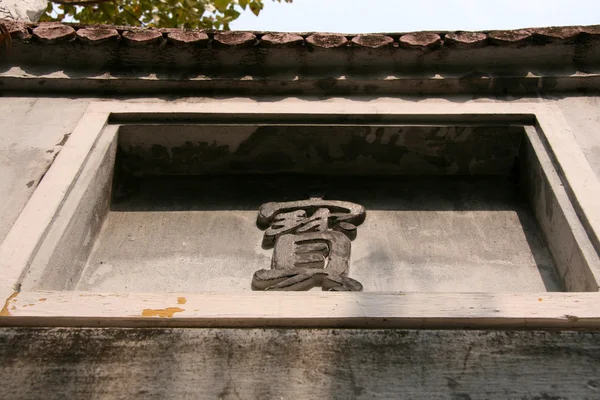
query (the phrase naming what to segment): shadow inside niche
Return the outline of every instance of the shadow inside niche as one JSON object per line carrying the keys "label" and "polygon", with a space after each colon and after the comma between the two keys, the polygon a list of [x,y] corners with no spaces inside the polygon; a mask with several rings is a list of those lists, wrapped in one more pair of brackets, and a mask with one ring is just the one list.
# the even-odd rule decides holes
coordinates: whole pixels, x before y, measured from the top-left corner
{"label": "shadow inside niche", "polygon": [[271,201],[290,201],[307,199],[312,196],[322,196],[326,199],[350,201],[361,204],[369,210],[455,211],[478,210],[513,210],[521,206],[522,200],[512,178],[506,177],[427,176],[411,177],[390,176],[384,177],[307,175],[205,175],[201,176],[174,176],[118,177],[111,207],[113,211],[220,210],[258,210],[261,204]]}

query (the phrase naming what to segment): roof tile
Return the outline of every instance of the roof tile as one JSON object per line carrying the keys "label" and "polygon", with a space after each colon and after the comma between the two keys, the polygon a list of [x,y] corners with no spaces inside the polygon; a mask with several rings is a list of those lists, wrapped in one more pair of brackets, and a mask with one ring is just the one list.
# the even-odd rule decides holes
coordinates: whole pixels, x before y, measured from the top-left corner
{"label": "roof tile", "polygon": [[248,32],[226,31],[228,32],[220,32],[215,34],[213,40],[213,44],[216,47],[249,47],[255,45],[257,41],[256,37],[253,33]]}
{"label": "roof tile", "polygon": [[163,42],[163,37],[161,32],[157,30],[151,29],[145,29],[143,30],[130,30],[123,33],[123,37],[128,45],[141,46],[155,44]]}
{"label": "roof tile", "polygon": [[328,49],[344,47],[349,43],[345,36],[340,34],[324,33],[315,33],[306,38],[306,42],[310,45],[314,47]]}
{"label": "roof tile", "polygon": [[269,33],[262,36],[261,40],[261,44],[267,46],[271,47],[288,46],[299,46],[303,45],[304,41],[303,37],[299,35],[291,33]]}
{"label": "roof tile", "polygon": [[594,34],[600,34],[600,25],[590,25],[592,26],[588,26],[580,27],[581,32],[589,33]]}
{"label": "roof tile", "polygon": [[0,19],[0,23],[1,23],[5,26],[12,38],[16,38],[24,40],[30,39],[31,35],[27,29],[26,24],[20,21],[17,21],[5,19]]}
{"label": "roof tile", "polygon": [[533,37],[538,41],[545,43],[555,43],[564,41],[573,40],[578,36],[582,29],[581,27],[551,27],[547,28],[541,28],[533,29]]}
{"label": "roof tile", "polygon": [[437,34],[429,32],[418,32],[416,33],[412,33],[406,34],[400,37],[399,42],[400,46],[405,48],[422,49],[432,49],[441,46],[441,37]]}
{"label": "roof tile", "polygon": [[595,25],[591,26],[581,27],[580,37],[582,37],[586,39],[591,39],[600,38],[600,25]]}
{"label": "roof tile", "polygon": [[120,37],[120,36],[116,29],[97,27],[88,28],[80,29],[76,32],[77,38],[81,41],[85,43],[96,44],[104,43],[110,41],[117,41]]}
{"label": "roof tile", "polygon": [[204,47],[208,44],[209,38],[207,34],[201,31],[191,31],[176,30],[168,32],[167,37],[168,43],[172,43],[178,45],[196,45]]}
{"label": "roof tile", "polygon": [[374,48],[384,48],[393,46],[393,38],[384,35],[370,34],[363,35],[358,35],[354,37],[351,41],[353,45],[360,47]]}
{"label": "roof tile", "polygon": [[521,29],[523,30],[501,31],[494,31],[489,33],[488,36],[490,43],[501,46],[519,46],[527,44],[531,39],[532,35],[530,30]]}
{"label": "roof tile", "polygon": [[479,32],[453,32],[445,35],[444,44],[449,47],[464,48],[462,49],[473,48],[477,48],[485,46],[487,43],[487,35],[483,33]]}
{"label": "roof tile", "polygon": [[76,34],[75,30],[70,26],[64,25],[57,23],[42,23],[33,30],[33,34],[36,38],[42,42],[50,44],[73,39]]}

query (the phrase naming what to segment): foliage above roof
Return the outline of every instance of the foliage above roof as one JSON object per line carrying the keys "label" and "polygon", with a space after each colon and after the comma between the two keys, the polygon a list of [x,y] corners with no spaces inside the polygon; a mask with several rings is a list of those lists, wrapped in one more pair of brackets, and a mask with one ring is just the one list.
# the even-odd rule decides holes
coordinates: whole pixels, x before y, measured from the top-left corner
{"label": "foliage above roof", "polygon": [[[264,5],[263,0],[129,0],[122,1],[108,0],[54,0],[49,2],[48,9],[40,21],[73,21],[85,24],[106,24],[151,27],[181,28],[222,29],[229,30],[229,24],[240,16],[241,11],[249,9],[253,13],[258,16]],[[293,0],[283,0],[290,4]],[[272,0],[278,2],[282,0]]]}

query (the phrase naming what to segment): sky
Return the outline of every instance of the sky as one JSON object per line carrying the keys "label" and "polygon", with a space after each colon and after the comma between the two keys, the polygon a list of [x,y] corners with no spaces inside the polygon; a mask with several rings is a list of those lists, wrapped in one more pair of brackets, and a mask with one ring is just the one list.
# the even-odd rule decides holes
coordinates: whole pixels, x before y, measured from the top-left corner
{"label": "sky", "polygon": [[265,6],[258,17],[247,11],[231,24],[231,30],[279,31],[286,32],[308,32],[312,31],[350,33],[403,32],[426,30],[436,30],[440,31],[513,29],[533,27],[600,24],[600,0],[293,0],[292,4],[280,3],[270,0],[264,0]]}

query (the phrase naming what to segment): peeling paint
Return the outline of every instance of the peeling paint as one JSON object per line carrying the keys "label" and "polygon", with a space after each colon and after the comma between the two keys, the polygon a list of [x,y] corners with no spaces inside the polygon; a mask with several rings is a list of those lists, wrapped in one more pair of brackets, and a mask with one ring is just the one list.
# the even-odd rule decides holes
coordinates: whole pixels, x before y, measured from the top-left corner
{"label": "peeling paint", "polygon": [[142,311],[142,316],[145,317],[152,317],[169,318],[173,317],[174,314],[178,312],[182,312],[185,310],[184,309],[177,307],[168,307],[170,308],[160,309],[146,309]]}
{"label": "peeling paint", "polygon": [[[10,296],[8,297],[1,311],[0,312],[0,316],[3,317],[10,316],[12,315],[9,310],[9,304],[11,301],[12,300],[18,296],[19,292],[15,292]],[[12,309],[15,309],[14,305]]]}
{"label": "peeling paint", "polygon": [[178,304],[185,304],[187,301],[185,297],[178,297]]}

